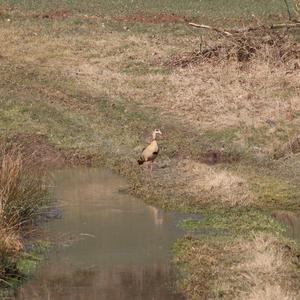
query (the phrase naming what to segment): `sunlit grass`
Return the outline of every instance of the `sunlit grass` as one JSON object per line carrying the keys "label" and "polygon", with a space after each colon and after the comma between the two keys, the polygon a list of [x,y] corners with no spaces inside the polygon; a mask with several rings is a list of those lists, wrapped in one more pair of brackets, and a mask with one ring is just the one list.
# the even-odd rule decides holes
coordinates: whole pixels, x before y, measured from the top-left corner
{"label": "sunlit grass", "polygon": [[206,0],[201,1],[195,0],[188,1],[178,0],[173,1],[171,0],[153,1],[149,0],[144,1],[140,0],[118,0],[114,1],[98,0],[87,0],[81,1],[77,0],[49,1],[44,0],[40,1],[29,0],[25,1],[15,0],[3,0],[1,4],[15,5],[30,10],[67,9],[73,10],[84,13],[103,14],[119,14],[138,11],[159,12],[169,12],[192,15],[195,16],[205,16],[221,18],[234,17],[240,17],[251,16],[251,14],[255,14],[261,16],[278,13],[284,13],[286,9],[284,1],[276,0],[261,0],[263,1],[247,0],[242,1],[236,0],[218,0],[214,1]]}

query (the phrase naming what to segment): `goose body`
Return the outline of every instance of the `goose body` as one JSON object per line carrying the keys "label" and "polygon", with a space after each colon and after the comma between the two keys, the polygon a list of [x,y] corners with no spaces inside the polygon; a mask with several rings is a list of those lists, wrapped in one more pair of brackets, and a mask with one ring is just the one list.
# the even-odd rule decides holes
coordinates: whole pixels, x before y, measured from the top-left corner
{"label": "goose body", "polygon": [[[143,150],[139,159],[138,160],[138,164],[141,165],[146,162],[153,162],[157,156],[159,152],[159,148],[158,144],[156,140],[156,135],[158,134],[162,134],[160,130],[159,129],[155,129],[152,136],[152,140],[150,144],[146,147]],[[152,170],[152,167],[151,168]]]}
{"label": "goose body", "polygon": [[150,161],[154,161],[154,160],[157,156],[159,152],[159,148],[156,140],[153,140],[147,147],[143,149],[140,159],[139,158],[138,162],[140,165],[144,163],[145,162]]}

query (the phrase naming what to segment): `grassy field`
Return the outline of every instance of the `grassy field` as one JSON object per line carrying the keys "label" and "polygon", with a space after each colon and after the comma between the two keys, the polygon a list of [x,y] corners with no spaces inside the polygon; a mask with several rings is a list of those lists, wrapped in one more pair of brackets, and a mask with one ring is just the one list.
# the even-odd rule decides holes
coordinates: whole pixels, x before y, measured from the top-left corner
{"label": "grassy field", "polygon": [[207,16],[215,18],[224,17],[249,17],[252,13],[267,17],[271,14],[281,14],[286,12],[286,7],[284,1],[276,0],[267,1],[267,0],[258,1],[252,0],[244,0],[243,2],[236,0],[231,0],[227,1],[223,0],[210,1],[208,0],[200,1],[194,0],[188,1],[174,0],[152,1],[148,0],[144,1],[140,0],[127,1],[119,0],[115,1],[95,0],[88,1],[70,0],[59,1],[55,0],[50,2],[45,0],[39,1],[24,1],[16,0],[2,1],[0,2],[5,5],[12,5],[28,11],[39,11],[57,9],[63,9],[75,11],[81,13],[91,13],[101,15],[129,14],[127,12],[138,12],[142,11],[151,12],[160,12],[176,13],[184,15],[199,16]]}
{"label": "grassy field", "polygon": [[[299,45],[293,35],[283,37],[270,34],[253,34],[248,39],[234,40],[226,39],[214,33],[191,28],[184,23],[186,19],[233,28],[265,22],[279,22],[287,19],[284,1],[233,1],[222,1],[69,1],[0,1],[0,134],[14,137],[15,141],[23,145],[45,157],[54,151],[47,142],[62,152],[72,151],[91,158],[93,165],[105,165],[127,176],[132,186],[132,192],[149,203],[169,209],[199,212],[205,216],[205,224],[195,224],[188,221],[182,225],[196,232],[175,244],[174,259],[184,274],[177,285],[191,299],[207,298],[242,299],[273,299],[274,293],[284,299],[296,299],[299,279],[299,263],[297,259],[297,246],[284,237],[282,228],[271,216],[275,210],[299,210],[300,186],[299,134],[300,122],[300,95],[298,59]],[[160,128],[164,135],[160,142],[162,150],[152,177],[135,162],[153,128]],[[222,50],[210,59],[195,55],[210,46]],[[211,236],[196,233],[204,228],[215,229],[219,234]]]}

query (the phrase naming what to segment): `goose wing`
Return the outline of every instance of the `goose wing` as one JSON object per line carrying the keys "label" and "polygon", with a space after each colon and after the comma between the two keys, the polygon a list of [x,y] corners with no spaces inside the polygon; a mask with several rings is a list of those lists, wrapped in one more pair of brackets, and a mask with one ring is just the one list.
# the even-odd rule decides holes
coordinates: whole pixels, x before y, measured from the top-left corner
{"label": "goose wing", "polygon": [[159,151],[159,149],[156,141],[152,141],[143,151],[142,153],[142,157],[143,157],[145,161],[154,160],[157,155],[158,155]]}

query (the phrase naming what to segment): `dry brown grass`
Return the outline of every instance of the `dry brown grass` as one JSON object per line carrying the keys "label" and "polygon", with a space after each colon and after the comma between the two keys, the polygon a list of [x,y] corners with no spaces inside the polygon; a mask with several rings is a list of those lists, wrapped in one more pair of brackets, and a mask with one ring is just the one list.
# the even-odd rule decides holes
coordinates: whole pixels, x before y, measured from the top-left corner
{"label": "dry brown grass", "polygon": [[[285,123],[286,129],[299,126],[300,96],[299,90],[300,70],[294,67],[298,60],[287,55],[289,49],[285,43],[276,46],[265,43],[250,62],[241,64],[235,60],[220,59],[215,63],[203,63],[185,68],[176,68],[168,72],[150,72],[154,68],[166,69],[155,61],[168,60],[170,51],[180,53],[187,44],[191,47],[199,42],[199,38],[191,37],[186,40],[177,38],[172,40],[169,36],[167,42],[141,34],[134,33],[127,35],[117,32],[113,34],[107,33],[105,29],[101,32],[101,40],[92,36],[68,36],[63,38],[57,37],[52,38],[41,34],[34,36],[24,29],[11,27],[10,29],[1,29],[1,47],[8,57],[18,61],[22,50],[24,61],[37,63],[54,70],[58,69],[68,76],[75,78],[78,84],[93,95],[106,94],[111,99],[128,99],[146,106],[158,107],[162,113],[175,115],[204,131],[231,128],[254,128],[269,127],[266,121],[271,120],[276,124]],[[273,133],[275,129],[271,128],[268,137],[271,142],[264,146],[268,153],[273,151],[280,142]],[[240,138],[240,143],[244,144],[247,136],[243,134]],[[23,36],[24,45],[20,45],[18,36]],[[127,71],[131,69],[138,71],[138,75],[133,71]]]}
{"label": "dry brown grass", "polygon": [[[286,300],[294,300],[299,299],[295,293],[293,294],[284,290],[278,285],[277,284],[273,285],[268,285],[269,284],[266,285],[260,289],[258,288],[254,288],[249,295],[245,296],[245,299],[250,300],[263,300],[261,299],[268,300],[273,300],[277,299]],[[240,299],[242,298],[237,298]]]}
{"label": "dry brown grass", "polygon": [[[213,244],[209,247],[199,241],[190,244],[181,258],[183,263],[186,258],[188,262],[187,269],[192,272],[184,281],[184,288],[189,299],[203,299],[201,298],[213,299],[222,296],[222,299],[245,299],[249,300],[260,299],[286,299],[293,300],[297,298],[297,294],[298,284],[294,276],[298,272],[294,256],[288,247],[278,238],[270,234],[259,233],[248,239],[242,238],[238,238],[227,244],[223,249],[221,244]],[[210,287],[210,291],[205,290],[205,285]]]}
{"label": "dry brown grass", "polygon": [[10,195],[15,193],[14,191],[17,187],[19,185],[21,169],[22,169],[21,160],[20,154],[13,158],[12,155],[4,154],[1,160],[0,179],[1,192],[0,195],[0,214],[1,218],[5,218],[5,211],[9,201]]}
{"label": "dry brown grass", "polygon": [[[290,127],[299,128],[300,96],[299,88],[300,72],[291,68],[292,62],[278,61],[274,64],[274,57],[279,54],[269,53],[267,59],[263,56],[275,48],[266,46],[259,51],[251,62],[242,64],[233,59],[192,65],[186,68],[176,68],[168,72],[159,64],[155,64],[156,57],[160,57],[166,61],[171,51],[179,51],[177,46],[174,46],[173,41],[166,45],[162,41],[133,33],[128,35],[116,32],[109,34],[103,30],[100,40],[92,36],[72,36],[51,39],[44,35],[33,37],[29,35],[26,38],[26,55],[22,58],[28,62],[38,63],[52,70],[57,69],[67,76],[74,78],[79,86],[94,96],[105,95],[112,101],[120,99],[130,100],[148,107],[158,107],[162,114],[178,116],[187,123],[203,132],[207,130],[224,130],[236,127],[238,132],[233,147],[246,147],[247,139],[247,128],[258,128],[269,127],[266,121],[271,120],[276,124],[275,128],[270,127],[265,138],[266,144],[256,147],[265,154],[271,154],[282,142],[273,131],[289,131]],[[256,202],[256,197],[250,190],[247,182],[241,175],[233,174],[229,171],[192,162],[181,162],[169,171],[174,175],[169,183],[173,185],[176,177],[176,190],[189,194],[203,202],[212,202],[226,206],[247,206]],[[12,46],[9,55],[16,60],[20,50],[20,45],[7,36],[3,45]],[[60,104],[65,101],[53,94],[53,100]],[[22,29],[15,29],[16,37],[22,33]],[[161,72],[151,72],[154,67],[159,68]],[[79,108],[84,113],[86,107]],[[196,43],[196,37],[190,44]],[[285,124],[284,128],[276,125]]]}
{"label": "dry brown grass", "polygon": [[[215,62],[205,62],[184,68],[167,69],[162,63],[170,59],[172,53],[181,53],[199,43],[199,38],[194,36],[180,37],[168,34],[163,38],[158,34],[154,37],[144,33],[109,31],[98,22],[97,32],[89,34],[74,34],[74,28],[65,28],[66,35],[55,34],[60,28],[59,22],[53,24],[53,32],[48,35],[43,32],[43,25],[29,23],[23,27],[11,25],[1,29],[0,40],[0,51],[15,64],[31,63],[54,72],[60,72],[76,80],[76,85],[93,96],[105,95],[111,102],[126,100],[141,104],[141,110],[148,107],[157,107],[162,115],[179,117],[184,122],[199,130],[199,134],[209,131],[236,130],[234,140],[230,146],[248,150],[249,144],[254,154],[270,155],[284,142],[276,135],[288,135],[290,131],[297,131],[300,125],[300,92],[299,88],[300,72],[294,68],[297,58],[284,55],[291,50],[287,44],[273,45],[268,41],[260,47],[251,61],[242,64],[235,59],[220,59]],[[225,170],[216,175],[219,170],[201,165],[196,172],[193,167],[183,169],[179,166],[174,169],[182,180],[177,181],[179,185],[183,185],[185,190],[195,195],[208,194],[219,200],[224,204],[245,205],[255,202],[255,197],[251,193],[244,179]],[[62,93],[50,91],[50,101],[70,109],[66,99]],[[77,112],[84,114],[93,109],[93,118],[98,118],[97,113],[92,106],[77,102]],[[265,130],[263,138],[252,136],[252,128]],[[132,140],[130,134],[124,131],[124,139]],[[270,127],[266,121],[272,121],[276,127]],[[233,192],[239,195],[233,199]],[[285,46],[288,51],[281,53]],[[67,29],[73,29],[72,33],[68,33]],[[255,142],[248,142],[252,137]]]}
{"label": "dry brown grass", "polygon": [[21,250],[23,249],[23,244],[20,237],[16,232],[11,229],[4,228],[0,228],[0,252],[2,257],[4,257],[9,254],[9,255],[17,253]]}
{"label": "dry brown grass", "polygon": [[23,168],[23,162],[21,154],[16,147],[9,147],[5,142],[1,141],[0,148],[0,285],[5,284],[7,278],[14,275],[17,271],[15,262],[18,258],[19,254],[23,248],[23,244],[20,233],[21,226],[35,218],[46,201],[47,191],[42,179],[34,178],[30,171]]}
{"label": "dry brown grass", "polygon": [[[272,153],[282,142],[277,136],[277,132],[284,131],[290,135],[290,128],[296,128],[300,126],[300,96],[299,89],[300,71],[293,68],[293,63],[278,62],[276,65],[271,61],[264,59],[262,53],[252,61],[242,66],[240,62],[223,60],[216,64],[204,63],[200,65],[193,65],[186,68],[177,68],[168,73],[156,73],[146,72],[144,68],[151,69],[154,59],[152,53],[158,53],[154,56],[165,57],[167,51],[171,50],[172,46],[164,51],[159,43],[155,49],[155,41],[148,40],[143,37],[132,36],[129,40],[130,46],[128,50],[121,51],[117,56],[105,55],[105,53],[115,52],[126,43],[122,37],[113,40],[107,35],[98,46],[102,51],[97,59],[83,58],[79,64],[65,67],[66,74],[76,79],[79,85],[87,87],[93,95],[106,93],[111,99],[128,99],[148,107],[156,107],[165,115],[171,114],[178,117],[202,131],[211,130],[225,130],[229,128],[237,128],[244,131],[237,139],[238,145],[245,146],[248,137],[246,128],[265,128],[269,142],[262,145],[262,151],[267,154]],[[142,69],[142,74],[137,75],[133,72],[125,71],[127,65],[138,64],[137,71]],[[267,123],[271,120],[277,126],[273,128]],[[93,49],[93,54],[98,53],[98,50]],[[285,124],[284,129],[280,124]]]}
{"label": "dry brown grass", "polygon": [[257,234],[253,239],[246,242],[244,240],[239,242],[235,247],[238,249],[233,250],[242,254],[242,258],[240,263],[233,267],[239,274],[239,279],[245,281],[245,285],[249,291],[249,297],[251,300],[254,295],[264,293],[270,296],[270,286],[277,287],[277,289],[281,291],[281,294],[288,295],[285,286],[281,287],[279,283],[284,284],[284,278],[290,271],[293,263],[291,256],[281,243],[274,236],[263,234]]}
{"label": "dry brown grass", "polygon": [[[135,36],[132,50],[122,53],[116,57],[110,57],[100,58],[96,61],[87,60],[72,68],[68,67],[68,74],[77,74],[76,79],[83,84],[87,84],[91,92],[105,92],[113,98],[122,97],[150,106],[159,107],[162,111],[174,114],[202,129],[219,129],[240,126],[259,127],[266,126],[266,121],[271,118],[274,122],[287,121],[298,125],[299,119],[294,116],[300,111],[298,83],[300,76],[300,72],[296,70],[289,72],[284,64],[275,66],[259,58],[242,70],[240,63],[223,61],[215,65],[207,64],[174,70],[169,74],[144,74],[137,77],[135,74],[123,72],[123,62],[142,63],[149,66],[149,57],[145,57],[145,48],[148,53],[155,52],[150,41],[140,43]],[[105,43],[106,50],[112,48],[111,41]],[[146,48],[139,47],[139,43]],[[161,48],[156,51],[161,52]]]}
{"label": "dry brown grass", "polygon": [[43,180],[32,177],[30,174],[23,171],[21,154],[16,149],[6,151],[4,150],[1,158],[0,173],[0,210],[1,224],[12,226],[18,226],[24,222],[30,220],[37,215],[40,208],[45,201],[47,193]]}
{"label": "dry brown grass", "polygon": [[247,206],[254,202],[255,202],[255,195],[250,190],[246,180],[238,175],[233,174],[229,171],[190,160],[183,160],[178,163],[173,171],[177,174],[181,175],[172,177],[173,182],[176,181],[175,189],[178,187],[187,193],[192,195],[202,202],[209,201],[214,201],[220,205],[232,207],[237,206]]}
{"label": "dry brown grass", "polygon": [[300,13],[300,1],[298,0],[294,0],[292,1],[294,5],[294,10],[293,10],[299,17]]}
{"label": "dry brown grass", "polygon": [[265,125],[266,120],[271,119],[276,122],[287,120],[291,102],[292,110],[299,111],[299,102],[294,99],[287,99],[282,96],[282,88],[293,91],[299,85],[295,78],[299,78],[299,74],[294,74],[289,78],[284,68],[274,68],[269,66],[265,63],[256,62],[246,71],[240,70],[240,66],[236,63],[222,63],[217,66],[212,67],[208,65],[199,67],[193,67],[177,70],[171,75],[170,79],[174,88],[173,98],[169,97],[170,107],[175,110],[179,110],[194,122],[203,128],[212,129],[217,129],[238,126],[246,126],[260,127]]}
{"label": "dry brown grass", "polygon": [[300,135],[296,135],[298,136],[292,137],[290,138],[288,142],[282,145],[278,145],[278,147],[274,152],[274,158],[278,159],[284,156],[289,155],[296,154],[300,153]]}

